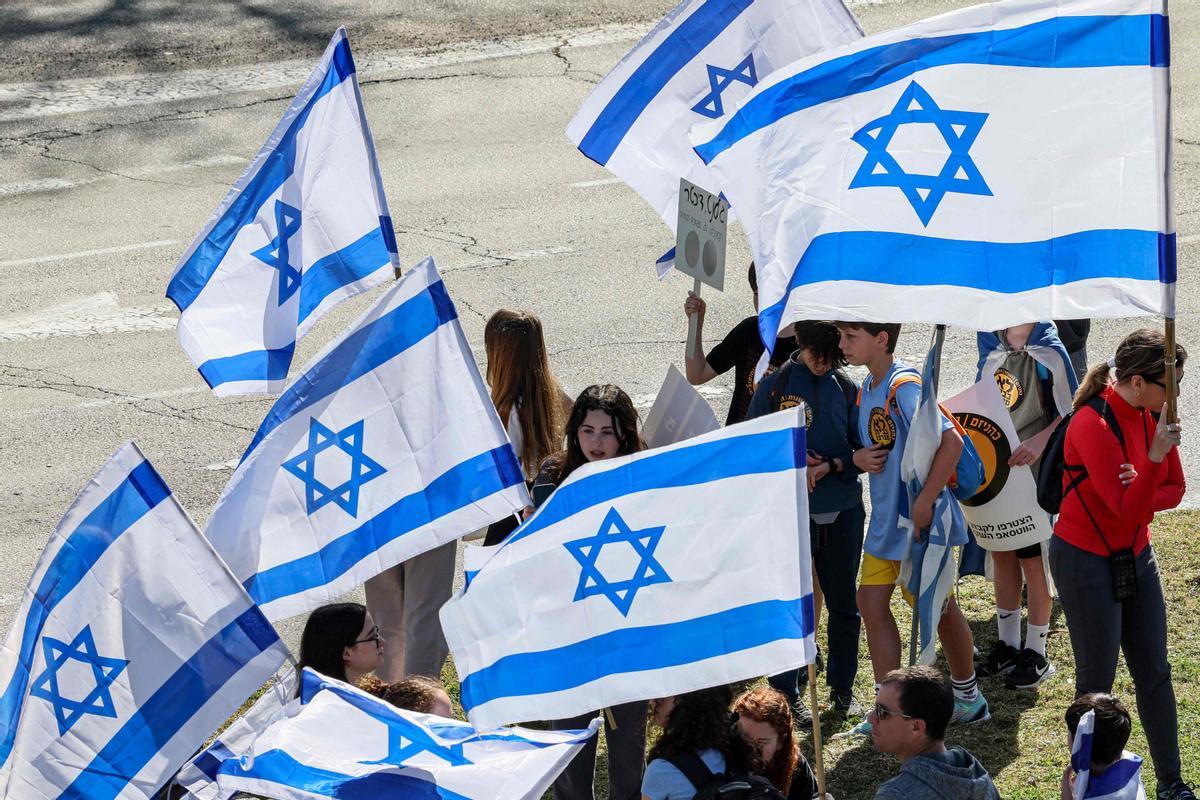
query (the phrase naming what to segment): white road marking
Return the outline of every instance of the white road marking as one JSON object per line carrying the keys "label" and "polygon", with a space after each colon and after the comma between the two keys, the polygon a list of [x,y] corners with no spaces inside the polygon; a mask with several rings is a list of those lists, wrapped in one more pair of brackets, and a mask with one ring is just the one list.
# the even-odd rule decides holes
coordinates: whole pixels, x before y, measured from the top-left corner
{"label": "white road marking", "polygon": [[61,414],[65,411],[83,411],[178,397],[196,394],[210,394],[208,387],[187,387],[176,389],[166,390],[140,395],[124,395],[80,402],[67,405],[54,405],[42,408],[29,409],[6,413],[0,409],[0,419],[12,419],[38,417]]}
{"label": "white road marking", "polygon": [[0,197],[15,196],[33,193],[71,189],[125,176],[134,179],[142,179],[186,170],[247,164],[248,160],[243,157],[225,154],[209,158],[163,166],[140,168],[123,171],[121,175],[99,174],[85,177],[71,178],[52,178],[0,184]]}
{"label": "white road marking", "polygon": [[608,178],[571,183],[570,188],[587,188],[605,186],[621,183],[621,178],[612,177],[614,178]]}
{"label": "white road marking", "polygon": [[234,470],[240,462],[240,458],[234,458],[227,461],[210,464],[204,466],[203,469],[209,471],[221,471]]}
{"label": "white road marking", "polygon": [[143,331],[171,330],[176,324],[176,309],[168,304],[149,307],[118,307],[117,296],[111,292],[101,292],[94,295],[78,299],[30,314],[0,321],[0,342],[19,341],[63,337],[77,337]]}
{"label": "white road marking", "polygon": [[181,242],[174,240],[157,240],[141,243],[90,250],[72,252],[14,260],[0,261],[0,269],[8,267],[19,267],[59,261],[94,257],[141,250],[152,249],[173,246],[179,246]]}

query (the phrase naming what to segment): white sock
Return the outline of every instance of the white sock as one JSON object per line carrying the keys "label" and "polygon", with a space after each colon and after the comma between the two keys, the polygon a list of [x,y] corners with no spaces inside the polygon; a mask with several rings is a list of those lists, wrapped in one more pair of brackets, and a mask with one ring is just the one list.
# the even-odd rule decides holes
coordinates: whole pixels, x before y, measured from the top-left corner
{"label": "white sock", "polygon": [[967,702],[972,702],[979,696],[977,680],[973,672],[969,679],[961,681],[952,678],[952,688],[955,699]]}
{"label": "white sock", "polygon": [[1046,646],[1048,635],[1049,625],[1035,625],[1031,623],[1027,625],[1027,630],[1025,642],[1025,647],[1032,650],[1045,657],[1046,653]]}
{"label": "white sock", "polygon": [[1012,610],[1004,609],[997,605],[997,622],[999,639],[1017,649],[1021,647],[1020,629],[1021,621],[1020,608]]}

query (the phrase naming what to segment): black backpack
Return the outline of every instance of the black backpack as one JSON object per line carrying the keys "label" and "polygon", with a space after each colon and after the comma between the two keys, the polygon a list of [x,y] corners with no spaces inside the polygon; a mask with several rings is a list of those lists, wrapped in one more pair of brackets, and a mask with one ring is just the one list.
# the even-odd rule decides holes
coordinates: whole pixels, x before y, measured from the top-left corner
{"label": "black backpack", "polygon": [[[1064,455],[1064,446],[1068,427],[1077,412],[1073,411],[1066,415],[1050,437],[1045,448],[1037,477],[1037,498],[1039,506],[1051,514],[1058,514],[1066,493],[1077,488],[1087,476],[1087,469],[1082,465],[1067,464]],[[1084,403],[1103,417],[1123,450],[1125,446],[1123,435],[1115,414],[1107,403],[1098,396],[1093,396]],[[1066,474],[1073,476],[1064,488],[1063,479]]]}
{"label": "black backpack", "polygon": [[[778,412],[782,400],[783,392],[786,386],[790,371],[794,365],[790,356],[773,376],[768,399],[770,412]],[[856,403],[858,389],[850,378],[843,374],[840,369],[834,369],[830,373],[841,390],[846,400],[848,409]]]}
{"label": "black backpack", "polygon": [[736,776],[723,773],[714,774],[695,751],[669,757],[666,760],[682,773],[696,790],[693,800],[788,800],[767,778],[756,775],[746,775]]}

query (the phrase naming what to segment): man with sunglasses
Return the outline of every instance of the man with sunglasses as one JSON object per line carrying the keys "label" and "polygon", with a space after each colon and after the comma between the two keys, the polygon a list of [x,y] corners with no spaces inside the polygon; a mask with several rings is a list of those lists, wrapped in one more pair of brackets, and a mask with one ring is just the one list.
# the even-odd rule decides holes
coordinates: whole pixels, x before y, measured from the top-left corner
{"label": "man with sunglasses", "polygon": [[939,671],[930,666],[914,666],[891,671],[883,679],[870,716],[872,742],[876,749],[896,756],[901,762],[900,773],[880,786],[875,796],[876,800],[999,800],[999,794],[988,772],[972,754],[960,747],[947,748],[944,742],[945,732],[953,713],[954,699],[950,685]]}

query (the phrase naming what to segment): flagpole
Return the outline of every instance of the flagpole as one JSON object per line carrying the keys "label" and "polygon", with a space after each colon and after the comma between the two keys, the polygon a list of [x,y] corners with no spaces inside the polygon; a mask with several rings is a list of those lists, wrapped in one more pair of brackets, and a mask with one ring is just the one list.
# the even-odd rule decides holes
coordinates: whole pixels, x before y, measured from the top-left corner
{"label": "flagpole", "polygon": [[808,682],[810,693],[810,706],[812,713],[813,742],[816,766],[815,770],[819,797],[824,800],[826,792],[826,778],[824,766],[822,734],[817,689],[817,676],[815,664],[811,661],[807,666]]}
{"label": "flagpole", "polygon": [[[935,352],[932,374],[934,398],[937,396],[940,373],[941,359],[947,326],[943,324],[936,324],[931,347]],[[920,621],[915,597],[912,608],[912,621],[910,635],[909,667],[916,664],[919,644]],[[916,586],[921,587],[921,562],[913,558],[913,568],[916,578]],[[914,537],[920,537],[920,531],[914,531]]]}
{"label": "flagpole", "polygon": [[[1175,235],[1175,212],[1173,158],[1173,122],[1172,118],[1170,66],[1165,67],[1165,105],[1164,114],[1165,140],[1163,174],[1164,201],[1163,206],[1164,223],[1162,230],[1170,234],[1168,256],[1172,261],[1172,267],[1174,272],[1177,255]],[[1178,390],[1176,362],[1175,297],[1175,280],[1163,285],[1164,298],[1165,372],[1167,416],[1167,423],[1178,423],[1177,404]],[[1162,11],[1165,18],[1169,18],[1169,0],[1163,0]]]}

